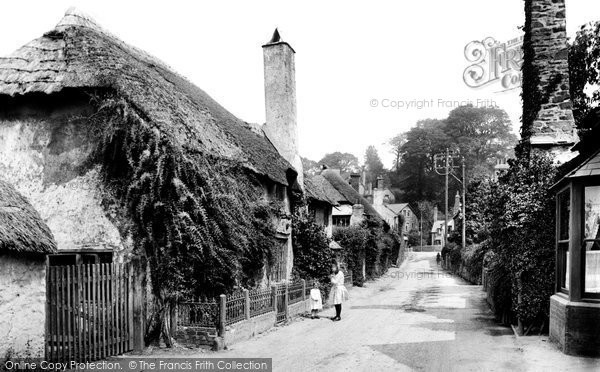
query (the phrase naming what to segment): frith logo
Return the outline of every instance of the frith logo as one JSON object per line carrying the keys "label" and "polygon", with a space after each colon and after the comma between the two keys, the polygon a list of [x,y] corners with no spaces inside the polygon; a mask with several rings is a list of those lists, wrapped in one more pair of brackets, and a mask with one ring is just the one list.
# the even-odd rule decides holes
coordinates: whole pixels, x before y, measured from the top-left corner
{"label": "frith logo", "polygon": [[465,57],[470,64],[464,71],[463,76],[464,82],[470,87],[475,88],[479,88],[499,83],[502,88],[497,92],[501,92],[514,89],[521,86],[521,66],[523,62],[523,52],[522,47],[523,41],[523,37],[516,38],[504,43],[498,41],[491,37],[487,37],[481,41],[473,41],[466,45],[464,51]]}

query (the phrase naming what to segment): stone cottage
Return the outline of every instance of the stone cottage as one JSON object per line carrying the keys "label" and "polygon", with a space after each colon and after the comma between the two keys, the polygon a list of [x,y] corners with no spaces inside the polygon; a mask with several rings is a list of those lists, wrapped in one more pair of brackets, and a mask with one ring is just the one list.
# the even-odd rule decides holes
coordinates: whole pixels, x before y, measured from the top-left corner
{"label": "stone cottage", "polygon": [[[122,116],[133,115],[156,136],[177,144],[182,150],[181,156],[189,158],[202,154],[236,165],[260,180],[265,197],[277,201],[282,209],[277,225],[278,245],[274,265],[265,272],[265,280],[278,281],[290,278],[293,263],[291,233],[292,192],[302,193],[302,170],[298,154],[294,65],[294,50],[281,39],[278,32],[263,46],[267,121],[264,126],[252,125],[238,119],[204,92],[154,57],[125,43],[101,27],[89,17],[71,8],[54,29],[0,60],[0,178],[29,200],[28,209],[39,221],[31,234],[42,236],[37,251],[41,254],[57,252],[52,258],[57,264],[112,262],[127,262],[140,253],[135,250],[131,218],[111,187],[102,178],[101,165],[93,155],[98,145],[96,134],[111,130],[110,125],[96,122],[97,107],[93,103],[97,93],[109,94],[129,109]],[[35,289],[39,295],[29,297],[28,306],[38,309],[43,300],[43,285]],[[0,251],[11,248],[13,235],[0,236]],[[1,292],[0,303],[13,302],[17,291]],[[43,327],[43,318],[34,317],[26,327]],[[41,271],[43,264],[31,262],[22,265],[32,265]],[[0,208],[13,208],[0,198]],[[42,278],[40,271],[30,275]]]}

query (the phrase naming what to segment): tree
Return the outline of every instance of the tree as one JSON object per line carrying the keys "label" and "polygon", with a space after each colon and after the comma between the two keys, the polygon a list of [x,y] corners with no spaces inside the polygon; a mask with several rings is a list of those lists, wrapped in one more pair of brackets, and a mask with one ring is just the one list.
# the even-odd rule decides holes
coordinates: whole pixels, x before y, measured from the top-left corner
{"label": "tree", "polygon": [[318,173],[320,169],[319,163],[316,162],[307,158],[301,157],[304,173],[310,175],[314,175]]}
{"label": "tree", "polygon": [[504,110],[494,107],[475,107],[471,105],[465,105],[452,110],[446,120],[445,132],[449,141],[448,147],[457,149],[465,159],[467,170],[471,176],[491,174],[498,158],[505,158],[512,157],[513,149],[517,141],[516,135],[512,133],[510,119]]}
{"label": "tree", "polygon": [[391,151],[394,155],[394,162],[393,169],[397,174],[399,171],[400,163],[404,154],[403,149],[404,144],[407,142],[407,137],[406,133],[400,133],[392,138],[388,143],[392,149]]}
{"label": "tree", "polygon": [[[445,120],[430,119],[422,120],[407,132],[396,136],[390,142],[395,148],[393,152],[402,158],[396,172],[390,174],[392,187],[401,189],[400,196],[405,202],[416,202],[422,200],[436,201],[440,205],[444,205],[444,179],[434,171],[434,155],[445,152],[447,148],[456,151],[465,158],[467,175],[470,178],[481,175],[488,176],[493,172],[497,158],[512,158],[513,148],[517,141],[516,137],[511,131],[510,121],[505,111],[495,107],[477,107],[466,105],[453,109]],[[451,181],[449,194],[453,195],[460,187]]]}
{"label": "tree", "polygon": [[600,83],[600,22],[596,22],[587,24],[581,27],[569,49],[569,72],[570,94],[573,105],[573,110],[574,118],[581,136],[585,136],[589,130],[598,122],[597,117],[597,113],[595,109],[600,101],[600,91],[596,89],[590,96],[586,90],[587,87],[597,87]]}
{"label": "tree", "polygon": [[329,168],[336,169],[340,169],[341,172],[346,174],[351,173],[359,172],[360,168],[358,158],[354,155],[350,153],[334,152],[325,155],[318,163],[321,165],[325,165]]}
{"label": "tree", "polygon": [[442,179],[434,171],[433,156],[437,153],[444,151],[449,142],[444,130],[445,124],[444,120],[426,119],[420,121],[406,133],[405,142],[398,151],[403,154],[398,172],[392,175],[392,187],[402,189],[402,199],[406,202],[416,202],[422,200],[436,200],[443,201]]}
{"label": "tree", "polygon": [[365,155],[365,167],[366,175],[365,180],[366,184],[372,184],[376,181],[379,176],[383,176],[384,170],[384,166],[381,160],[375,147],[371,145],[367,149]]}

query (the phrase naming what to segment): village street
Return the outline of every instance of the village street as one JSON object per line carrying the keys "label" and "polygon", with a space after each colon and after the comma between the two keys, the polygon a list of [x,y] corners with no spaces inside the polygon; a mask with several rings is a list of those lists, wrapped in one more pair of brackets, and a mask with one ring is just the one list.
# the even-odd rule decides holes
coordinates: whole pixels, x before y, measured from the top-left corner
{"label": "village street", "polygon": [[496,325],[484,299],[484,293],[479,286],[469,285],[461,279],[437,269],[434,253],[411,253],[401,268],[391,268],[387,275],[374,282],[368,282],[364,288],[352,288],[350,301],[345,305],[341,322],[333,322],[326,317],[333,315],[331,310],[324,311],[320,320],[301,319],[250,340],[233,345],[231,349],[209,356],[230,357],[264,357],[273,358],[274,371],[391,371],[419,370],[432,371],[478,371],[599,370],[600,360],[565,356],[537,336],[516,339],[510,329]]}

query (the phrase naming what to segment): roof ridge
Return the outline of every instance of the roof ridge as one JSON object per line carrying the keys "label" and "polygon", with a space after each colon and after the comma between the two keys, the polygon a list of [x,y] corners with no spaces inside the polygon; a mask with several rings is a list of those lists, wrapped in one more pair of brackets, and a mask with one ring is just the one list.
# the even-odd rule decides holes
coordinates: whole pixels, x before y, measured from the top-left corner
{"label": "roof ridge", "polygon": [[55,29],[59,29],[71,27],[84,27],[110,34],[104,29],[88,14],[73,6],[68,8],[63,17],[56,26]]}

